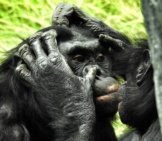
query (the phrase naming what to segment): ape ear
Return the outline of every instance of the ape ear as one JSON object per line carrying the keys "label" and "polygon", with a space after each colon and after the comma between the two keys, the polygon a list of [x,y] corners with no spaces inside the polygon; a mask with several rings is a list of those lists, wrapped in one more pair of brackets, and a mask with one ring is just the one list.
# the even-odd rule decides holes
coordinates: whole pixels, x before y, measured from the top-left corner
{"label": "ape ear", "polygon": [[139,66],[138,66],[136,78],[137,85],[139,86],[145,77],[146,73],[147,73],[151,66],[151,60],[150,51],[147,49],[143,51],[143,56]]}

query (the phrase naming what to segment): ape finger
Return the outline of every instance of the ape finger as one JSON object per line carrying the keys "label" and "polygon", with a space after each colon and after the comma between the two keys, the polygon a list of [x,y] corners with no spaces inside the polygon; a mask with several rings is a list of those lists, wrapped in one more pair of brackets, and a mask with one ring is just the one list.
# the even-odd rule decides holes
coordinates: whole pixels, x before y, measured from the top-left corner
{"label": "ape finger", "polygon": [[30,37],[29,42],[33,51],[34,51],[36,58],[44,57],[48,57],[47,56],[44,51],[42,47],[40,39],[41,39],[42,32],[38,32],[36,33],[32,36]]}
{"label": "ape finger", "polygon": [[73,4],[61,3],[56,7],[56,8],[52,17],[52,20],[53,24],[60,25],[64,25],[68,26],[69,24],[69,19],[68,21],[67,16],[70,16],[73,12]]}
{"label": "ape finger", "polygon": [[25,80],[31,84],[34,84],[34,80],[31,75],[31,73],[27,68],[25,64],[20,64],[20,65],[16,67],[15,71],[17,75],[21,77],[21,78]]}
{"label": "ape finger", "polygon": [[93,18],[87,15],[77,7],[75,6],[73,6],[74,11],[77,16],[80,20],[83,20],[81,21],[86,23],[87,21],[91,21],[92,19]]}
{"label": "ape finger", "polygon": [[44,57],[39,57],[36,61],[36,66],[39,68],[37,69],[41,71],[39,72],[44,74],[45,73],[49,73],[49,71],[52,71],[51,67],[52,69],[53,65],[49,60],[48,58]]}
{"label": "ape finger", "polygon": [[118,39],[115,39],[105,34],[100,34],[99,37],[99,41],[102,43],[106,43],[106,44],[111,46],[113,50],[117,51],[121,51],[126,49],[130,47],[125,43],[122,41]]}
{"label": "ape finger", "polygon": [[21,46],[18,50],[19,55],[22,59],[28,66],[30,69],[33,69],[35,62],[35,58],[33,54],[32,54],[28,45],[26,44],[25,44]]}
{"label": "ape finger", "polygon": [[52,18],[53,24],[54,26],[54,24],[59,25],[64,25],[69,26],[71,24],[81,24],[88,25],[89,21],[97,21],[98,23],[98,19],[94,18],[91,17],[87,15],[77,7],[72,4],[68,3],[60,3],[57,7],[54,13]]}
{"label": "ape finger", "polygon": [[48,31],[43,33],[42,36],[42,37],[47,48],[48,54],[49,54],[48,59],[52,64],[52,65],[56,65],[58,62],[59,59],[60,61],[60,57],[61,53],[60,55],[59,52],[57,45],[57,41],[56,40],[57,34],[55,30],[50,30]]}
{"label": "ape finger", "polygon": [[57,36],[57,34],[55,30],[50,30],[48,31],[43,33],[42,36],[43,39],[45,44],[46,44],[47,50],[49,54],[54,53],[52,52],[58,51],[56,38]]}

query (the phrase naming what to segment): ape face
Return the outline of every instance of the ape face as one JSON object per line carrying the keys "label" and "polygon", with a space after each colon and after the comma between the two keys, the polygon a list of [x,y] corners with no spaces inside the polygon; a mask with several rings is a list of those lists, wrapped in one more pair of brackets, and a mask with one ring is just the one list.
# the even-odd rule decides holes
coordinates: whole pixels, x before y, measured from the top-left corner
{"label": "ape face", "polygon": [[111,116],[115,114],[117,110],[117,105],[119,101],[119,99],[116,93],[119,89],[119,85],[117,81],[113,78],[112,77],[112,64],[109,53],[109,49],[105,47],[100,43],[98,39],[93,36],[93,34],[91,34],[86,31],[83,32],[83,29],[81,30],[74,28],[72,31],[72,35],[73,35],[71,39],[67,41],[64,41],[58,42],[58,46],[61,53],[63,54],[72,70],[77,76],[84,77],[92,66],[95,66],[97,69],[95,82],[93,87],[94,93],[94,99],[98,113],[100,113],[100,115],[104,115]]}
{"label": "ape face", "polygon": [[119,112],[122,122],[131,126],[137,129],[139,133],[143,134],[147,129],[151,123],[152,123],[156,116],[156,110],[154,94],[153,72],[151,65],[149,53],[147,49],[136,49],[136,51],[132,53],[132,55],[129,61],[128,68],[126,76],[127,81],[128,82],[123,85],[123,89],[122,101],[119,105]]}
{"label": "ape face", "polygon": [[88,69],[92,66],[96,66],[97,70],[96,79],[100,77],[106,77],[111,75],[111,61],[108,55],[108,51],[103,47],[102,47],[97,39],[93,39],[87,40],[87,39],[80,41],[73,39],[72,41],[68,42],[60,43],[59,47],[62,54],[64,55],[67,60],[69,65],[75,74],[78,76],[84,77],[88,71]]}

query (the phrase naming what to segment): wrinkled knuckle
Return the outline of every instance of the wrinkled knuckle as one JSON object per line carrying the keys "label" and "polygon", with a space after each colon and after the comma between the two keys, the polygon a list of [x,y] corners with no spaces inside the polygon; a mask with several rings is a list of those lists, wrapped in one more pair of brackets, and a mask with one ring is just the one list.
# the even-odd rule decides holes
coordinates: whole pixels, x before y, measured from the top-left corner
{"label": "wrinkled knuckle", "polygon": [[29,43],[31,43],[35,41],[36,39],[40,38],[43,32],[38,32],[36,33],[29,38]]}
{"label": "wrinkled knuckle", "polygon": [[25,54],[29,52],[29,50],[30,50],[28,45],[26,44],[22,45],[18,50],[19,54],[21,57]]}
{"label": "wrinkled knuckle", "polygon": [[22,65],[17,66],[15,71],[16,71],[17,74],[22,77],[27,77],[31,76],[31,72],[27,69],[25,64],[20,64]]}
{"label": "wrinkled knuckle", "polygon": [[21,65],[17,66],[15,71],[20,74],[23,69],[25,68],[25,64],[19,64]]}
{"label": "wrinkled knuckle", "polygon": [[52,29],[48,31],[47,31],[42,34],[42,38],[43,37],[46,39],[54,38],[58,35],[57,34],[56,30]]}
{"label": "wrinkled knuckle", "polygon": [[57,52],[52,53],[49,57],[49,61],[53,64],[57,64],[57,61],[58,63],[61,58],[60,54]]}
{"label": "wrinkled knuckle", "polygon": [[38,66],[41,70],[45,70],[49,67],[49,63],[47,59],[43,57],[43,58],[38,59],[37,62]]}
{"label": "wrinkled knuckle", "polygon": [[56,57],[50,57],[49,61],[50,59],[50,63],[51,61],[54,65],[56,63],[58,58]]}

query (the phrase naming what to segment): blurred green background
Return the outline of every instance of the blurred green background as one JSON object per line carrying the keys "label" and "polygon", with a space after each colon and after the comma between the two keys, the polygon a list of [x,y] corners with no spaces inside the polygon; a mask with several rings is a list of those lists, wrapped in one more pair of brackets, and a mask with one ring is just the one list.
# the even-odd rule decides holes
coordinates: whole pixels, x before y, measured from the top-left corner
{"label": "blurred green background", "polygon": [[[55,8],[58,3],[62,2],[61,0],[0,0],[0,49],[1,53],[0,60],[3,60],[3,56],[2,52],[10,49],[17,46],[21,41],[20,37],[25,38],[34,33],[38,30],[47,26],[51,25],[51,20],[52,14]],[[96,17],[102,20],[107,24],[112,27],[125,34],[131,39],[136,38],[146,37],[146,34],[143,22],[143,18],[141,13],[140,4],[140,0],[65,0],[64,2],[69,2],[75,4],[88,14],[92,16]],[[121,123],[118,119],[114,124],[115,129],[118,136],[127,130]]]}

